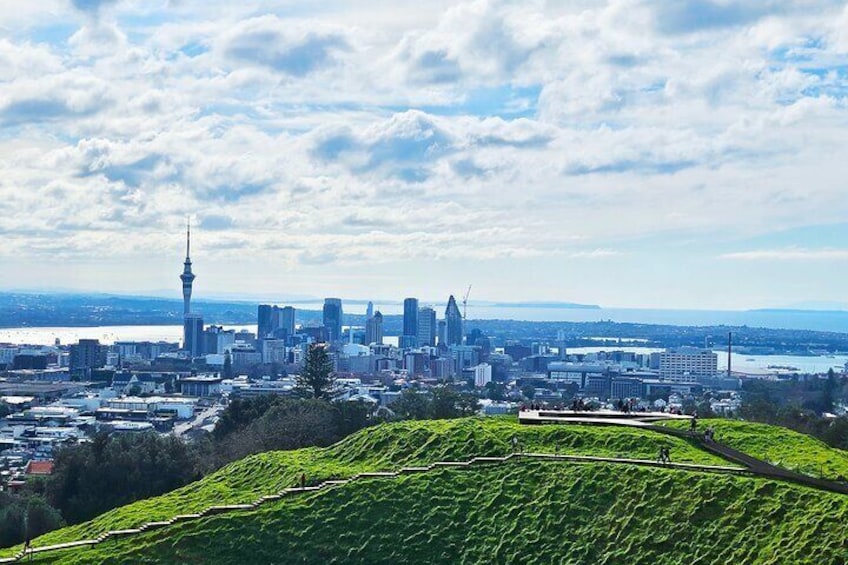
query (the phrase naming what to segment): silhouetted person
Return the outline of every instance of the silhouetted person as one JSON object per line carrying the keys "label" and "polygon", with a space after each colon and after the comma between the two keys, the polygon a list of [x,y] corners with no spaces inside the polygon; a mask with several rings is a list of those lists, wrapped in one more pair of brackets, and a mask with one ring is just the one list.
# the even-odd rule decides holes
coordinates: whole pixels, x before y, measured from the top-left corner
{"label": "silhouetted person", "polygon": [[306,484],[306,480],[305,473],[302,473],[300,479],[300,484],[301,488],[305,488]]}

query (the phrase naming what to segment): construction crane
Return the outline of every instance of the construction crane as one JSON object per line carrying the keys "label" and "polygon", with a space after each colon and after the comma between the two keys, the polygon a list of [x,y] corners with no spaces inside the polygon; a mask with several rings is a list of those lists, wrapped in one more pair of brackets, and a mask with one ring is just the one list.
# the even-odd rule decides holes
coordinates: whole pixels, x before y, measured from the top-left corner
{"label": "construction crane", "polygon": [[472,287],[470,284],[465,294],[462,302],[463,304],[463,320],[467,320],[467,310],[468,298],[469,298]]}
{"label": "construction crane", "polygon": [[463,306],[463,310],[461,314],[461,344],[466,345],[466,334],[465,332],[466,328],[467,310],[467,306],[468,298],[470,294],[472,286],[470,284],[463,298],[462,302]]}

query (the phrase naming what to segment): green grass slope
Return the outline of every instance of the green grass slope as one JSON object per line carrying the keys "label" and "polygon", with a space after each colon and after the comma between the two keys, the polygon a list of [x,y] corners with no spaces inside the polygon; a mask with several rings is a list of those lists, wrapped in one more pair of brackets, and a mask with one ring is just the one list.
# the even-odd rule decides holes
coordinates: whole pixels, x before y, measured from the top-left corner
{"label": "green grass slope", "polygon": [[[199,481],[165,495],[141,501],[110,511],[91,521],[54,531],[33,540],[34,547],[94,538],[105,531],[137,527],[148,521],[166,520],[178,514],[198,512],[212,505],[250,503],[263,496],[296,484],[302,472],[312,483],[331,478],[345,478],[364,471],[395,470],[403,466],[425,464],[442,460],[466,460],[476,456],[507,455],[511,450],[511,437],[517,436],[525,450],[529,451],[570,454],[654,459],[661,445],[670,446],[673,461],[721,465],[727,462],[682,440],[650,431],[617,427],[597,427],[573,425],[539,426],[524,426],[509,418],[470,418],[457,420],[402,422],[365,429],[328,448],[314,448],[283,452],[267,452],[240,460]],[[10,548],[0,552],[4,556],[11,555],[18,548]]]}
{"label": "green grass slope", "polygon": [[393,479],[361,480],[323,493],[291,497],[250,512],[215,516],[83,550],[62,552],[34,560],[41,563],[174,563],[201,564],[286,563],[486,563],[711,564],[715,563],[844,565],[848,555],[848,497],[762,479],[668,469],[656,469],[598,463],[584,464],[522,460],[500,465],[436,471]]}
{"label": "green grass slope", "polygon": [[[742,452],[779,466],[812,476],[818,477],[821,473],[826,478],[848,477],[848,452],[831,447],[816,438],[782,427],[735,420],[717,419],[707,419],[699,422],[698,430],[702,431],[712,425],[716,431],[716,440]],[[688,429],[688,422],[670,422],[665,425]]]}

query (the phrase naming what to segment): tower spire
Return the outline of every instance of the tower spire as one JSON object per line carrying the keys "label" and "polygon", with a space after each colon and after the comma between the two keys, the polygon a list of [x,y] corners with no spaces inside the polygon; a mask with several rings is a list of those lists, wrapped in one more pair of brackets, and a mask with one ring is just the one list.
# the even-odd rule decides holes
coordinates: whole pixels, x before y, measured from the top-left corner
{"label": "tower spire", "polygon": [[184,270],[180,277],[182,282],[182,286],[184,301],[184,315],[186,316],[191,312],[190,305],[192,290],[192,286],[195,276],[192,271],[192,264],[190,258],[190,218],[187,216],[186,233],[186,256],[184,264]]}

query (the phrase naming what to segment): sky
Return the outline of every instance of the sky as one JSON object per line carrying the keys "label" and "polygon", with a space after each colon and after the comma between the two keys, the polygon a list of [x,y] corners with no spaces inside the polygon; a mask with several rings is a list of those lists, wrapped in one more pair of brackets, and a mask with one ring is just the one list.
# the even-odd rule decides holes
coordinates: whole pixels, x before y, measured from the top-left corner
{"label": "sky", "polygon": [[845,2],[804,0],[422,1],[166,0],[0,0],[0,288],[179,294],[186,218],[191,217],[196,298],[322,296],[442,299],[474,285],[473,298],[500,301],[564,301],[620,307],[730,309],[848,305],[848,6]]}

